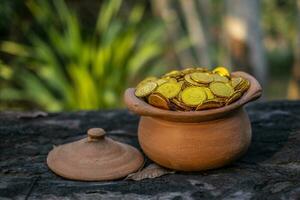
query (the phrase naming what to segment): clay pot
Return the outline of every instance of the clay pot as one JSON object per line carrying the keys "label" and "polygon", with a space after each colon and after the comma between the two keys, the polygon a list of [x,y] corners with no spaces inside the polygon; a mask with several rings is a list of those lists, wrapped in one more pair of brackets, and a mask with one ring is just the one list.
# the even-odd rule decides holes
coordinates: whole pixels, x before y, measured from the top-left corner
{"label": "clay pot", "polygon": [[231,76],[240,76],[250,81],[250,87],[246,93],[237,101],[227,106],[221,108],[208,110],[183,112],[163,110],[152,106],[148,104],[134,95],[135,88],[130,88],[126,90],[124,98],[126,104],[130,110],[141,116],[138,131],[138,138],[142,149],[148,157],[157,163],[165,167],[177,170],[188,171],[196,171],[217,168],[225,165],[235,160],[245,153],[251,142],[251,125],[247,114],[243,105],[260,97],[262,93],[262,88],[256,79],[247,73],[241,72],[234,72]]}

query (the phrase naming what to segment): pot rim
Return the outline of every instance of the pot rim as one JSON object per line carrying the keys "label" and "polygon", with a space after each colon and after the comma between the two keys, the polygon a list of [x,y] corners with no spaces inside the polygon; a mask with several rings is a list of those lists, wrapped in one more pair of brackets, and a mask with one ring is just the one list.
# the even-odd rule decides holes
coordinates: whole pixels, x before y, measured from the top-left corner
{"label": "pot rim", "polygon": [[193,122],[195,123],[201,121],[206,121],[216,119],[228,114],[240,108],[247,103],[255,100],[259,98],[262,94],[262,89],[259,83],[254,77],[247,73],[241,71],[240,71],[230,73],[234,77],[239,76],[246,79],[250,81],[250,87],[243,95],[240,99],[233,103],[229,105],[219,108],[207,110],[197,111],[188,111],[182,112],[166,110],[161,109],[153,106],[147,103],[135,96],[134,91],[135,93],[135,88],[129,88],[125,91],[124,98],[125,103],[129,110],[142,116],[148,116],[163,119],[168,121],[183,122]]}

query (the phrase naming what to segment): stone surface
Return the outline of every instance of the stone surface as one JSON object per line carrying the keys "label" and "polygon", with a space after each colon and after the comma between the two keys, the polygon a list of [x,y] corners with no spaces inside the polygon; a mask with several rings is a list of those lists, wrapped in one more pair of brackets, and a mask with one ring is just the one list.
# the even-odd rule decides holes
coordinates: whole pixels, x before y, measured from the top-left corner
{"label": "stone surface", "polygon": [[[252,123],[253,133],[252,145],[246,155],[231,165],[221,169],[195,173],[183,173],[179,172],[154,179],[147,179],[140,181],[121,180],[108,182],[84,182],[64,180],[48,170],[45,160],[48,152],[53,146],[76,140],[85,136],[85,131],[92,127],[103,127],[111,138],[139,147],[136,135],[138,117],[124,110],[120,110],[66,113],[38,114],[7,112],[0,112],[0,199],[103,199],[107,198],[114,199],[240,199],[300,199],[300,102],[284,101],[276,102],[257,103],[246,107]],[[151,163],[148,159],[147,164]]]}

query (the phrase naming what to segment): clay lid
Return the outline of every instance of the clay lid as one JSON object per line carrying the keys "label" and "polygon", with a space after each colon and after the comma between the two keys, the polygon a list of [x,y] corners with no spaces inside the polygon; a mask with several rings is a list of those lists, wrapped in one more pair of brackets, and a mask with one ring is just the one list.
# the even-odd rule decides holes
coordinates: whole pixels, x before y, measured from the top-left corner
{"label": "clay lid", "polygon": [[70,143],[58,146],[49,152],[47,159],[48,166],[52,171],[61,176],[70,179],[92,181],[120,179],[137,170],[142,166],[144,159],[141,153],[135,148],[129,145],[117,142],[105,136],[105,131],[100,128],[92,128],[87,131],[88,137],[75,142]]}

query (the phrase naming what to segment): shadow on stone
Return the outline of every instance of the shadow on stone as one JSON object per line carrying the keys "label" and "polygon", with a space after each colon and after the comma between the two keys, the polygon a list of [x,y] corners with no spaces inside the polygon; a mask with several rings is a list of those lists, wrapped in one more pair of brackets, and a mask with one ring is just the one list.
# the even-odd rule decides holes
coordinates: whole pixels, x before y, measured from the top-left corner
{"label": "shadow on stone", "polygon": [[293,131],[292,123],[298,119],[295,116],[288,112],[277,110],[273,110],[267,111],[262,110],[261,112],[255,112],[255,117],[253,112],[250,111],[249,114],[251,120],[252,130],[252,141],[250,146],[247,152],[238,162],[247,163],[257,163],[255,164],[264,163],[274,163],[274,154],[280,151],[287,145],[290,135]]}

